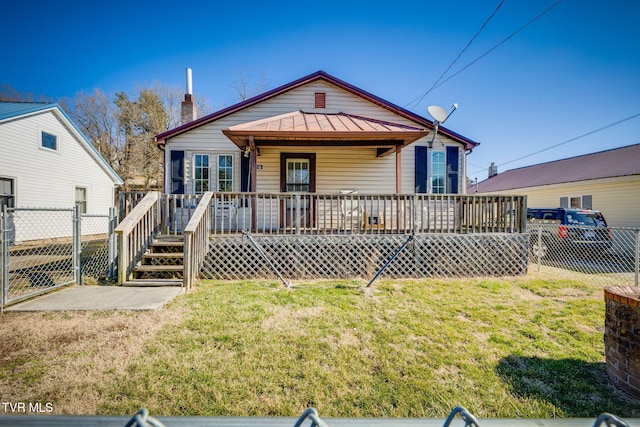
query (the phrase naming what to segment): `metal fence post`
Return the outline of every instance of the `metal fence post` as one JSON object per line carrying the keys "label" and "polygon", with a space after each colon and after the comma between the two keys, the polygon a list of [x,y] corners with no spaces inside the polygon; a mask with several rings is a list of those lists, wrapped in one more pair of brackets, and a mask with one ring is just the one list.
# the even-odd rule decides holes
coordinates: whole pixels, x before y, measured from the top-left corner
{"label": "metal fence post", "polygon": [[542,245],[542,229],[539,225],[538,227],[537,238],[537,248],[538,246],[537,257],[538,262],[537,264],[538,270],[536,271],[540,272],[541,270],[541,261],[543,252]]}
{"label": "metal fence post", "polygon": [[108,243],[108,279],[113,279],[116,277],[117,255],[117,244],[115,230],[117,224],[116,207],[109,207],[109,220]]}
{"label": "metal fence post", "polygon": [[81,245],[81,214],[80,205],[75,205],[73,213],[73,249],[72,247],[73,258],[74,280],[78,285],[82,285],[81,258],[81,254],[82,250]]}
{"label": "metal fence post", "polygon": [[9,269],[8,248],[7,206],[2,206],[2,211],[0,217],[0,283],[2,290],[2,297],[0,301],[0,307],[4,307],[8,300]]}
{"label": "metal fence post", "polygon": [[634,250],[635,254],[634,259],[635,257],[635,286],[639,286],[640,264],[640,228],[636,228],[635,231],[635,245]]}

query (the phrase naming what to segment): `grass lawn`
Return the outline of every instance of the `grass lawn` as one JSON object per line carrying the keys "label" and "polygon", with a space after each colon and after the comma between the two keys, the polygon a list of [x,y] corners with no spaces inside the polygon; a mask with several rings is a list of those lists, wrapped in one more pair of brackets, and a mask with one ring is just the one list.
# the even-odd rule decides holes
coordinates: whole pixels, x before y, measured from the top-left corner
{"label": "grass lawn", "polygon": [[56,413],[132,414],[144,406],[154,415],[228,415],[299,416],[307,407],[315,407],[322,417],[446,417],[455,406],[462,405],[478,418],[522,417],[531,418],[568,417],[593,417],[608,411],[624,418],[640,417],[640,403],[612,389],[605,373],[603,336],[605,307],[602,287],[563,278],[533,274],[527,277],[442,280],[379,280],[369,289],[362,280],[300,283],[287,290],[278,282],[253,281],[233,282],[207,281],[157,313],[3,313],[2,337],[10,334],[6,320],[18,331],[30,322],[61,323],[66,342],[52,331],[34,351],[16,335],[8,340],[13,350],[0,351],[0,395],[7,400],[52,402]]}

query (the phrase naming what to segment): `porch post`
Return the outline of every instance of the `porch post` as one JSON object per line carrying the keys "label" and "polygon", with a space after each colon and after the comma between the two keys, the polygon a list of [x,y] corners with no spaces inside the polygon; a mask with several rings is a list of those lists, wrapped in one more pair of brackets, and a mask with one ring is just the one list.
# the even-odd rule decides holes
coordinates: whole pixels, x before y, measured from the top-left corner
{"label": "porch post", "polygon": [[[402,189],[401,176],[402,172],[401,159],[401,145],[396,145],[395,154],[396,152],[396,195],[402,194]],[[397,229],[400,230],[403,228],[403,215],[400,198],[396,196],[397,200],[396,206],[397,210],[396,214],[397,222]]]}
{"label": "porch post", "polygon": [[401,150],[402,146],[400,145],[396,145],[396,151],[395,149],[396,155],[396,194],[400,194],[402,191],[402,186],[401,177],[402,173],[401,156]]}
{"label": "porch post", "polygon": [[[250,178],[249,193],[256,193],[257,189],[256,175],[257,165],[257,150],[255,144],[254,138],[251,134],[249,137],[250,153]],[[256,197],[251,197],[251,230],[257,230],[257,201]]]}

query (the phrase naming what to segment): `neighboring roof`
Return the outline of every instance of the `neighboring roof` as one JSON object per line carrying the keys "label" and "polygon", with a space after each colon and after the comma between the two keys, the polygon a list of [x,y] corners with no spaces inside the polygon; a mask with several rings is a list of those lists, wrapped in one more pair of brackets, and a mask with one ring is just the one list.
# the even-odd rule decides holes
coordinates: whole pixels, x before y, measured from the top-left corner
{"label": "neighboring roof", "polygon": [[381,146],[390,141],[401,141],[406,145],[428,134],[428,129],[410,126],[343,113],[330,114],[326,113],[312,113],[300,111],[293,112],[233,126],[223,132],[242,149],[246,144],[246,139],[251,136],[260,141],[271,140],[297,140],[301,139],[319,141],[366,141],[370,143],[374,141],[380,141]]}
{"label": "neighboring roof", "polygon": [[38,111],[54,104],[50,103],[34,102],[0,102],[0,120],[11,118]]}
{"label": "neighboring roof", "polygon": [[110,175],[115,184],[121,185],[124,182],[97,150],[85,135],[80,130],[62,108],[56,103],[26,102],[6,102],[0,101],[0,125],[4,121],[13,120],[42,112],[51,111],[68,124],[70,131],[76,135],[89,149],[89,153],[93,156],[100,166],[104,168],[108,175]]}
{"label": "neighboring roof", "polygon": [[[434,128],[433,122],[412,112],[387,101],[328,74],[323,71],[318,71],[307,76],[231,106],[163,133],[156,136],[157,145],[163,145],[171,138],[219,119],[301,86],[317,80],[323,80],[392,112],[425,127],[430,130]],[[441,126],[437,129],[439,133],[465,145],[465,149],[471,150],[480,144]]]}
{"label": "neighboring roof", "polygon": [[597,179],[636,175],[640,175],[640,144],[638,144],[574,157],[535,165],[506,171],[481,182],[477,184],[478,192],[489,192],[533,187]]}

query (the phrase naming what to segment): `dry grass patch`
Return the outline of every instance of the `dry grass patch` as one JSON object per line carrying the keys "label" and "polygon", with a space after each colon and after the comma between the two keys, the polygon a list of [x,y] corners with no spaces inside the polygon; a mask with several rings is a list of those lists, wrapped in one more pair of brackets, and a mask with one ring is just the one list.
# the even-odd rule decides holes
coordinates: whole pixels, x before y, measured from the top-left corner
{"label": "dry grass patch", "polygon": [[95,414],[103,399],[100,390],[105,383],[112,383],[114,378],[124,375],[131,361],[137,358],[144,352],[146,342],[155,336],[165,324],[179,322],[181,315],[176,311],[142,312],[67,312],[33,313],[8,312],[0,316],[0,334],[2,341],[0,348],[0,393],[4,402],[51,402],[55,413],[62,414]]}

